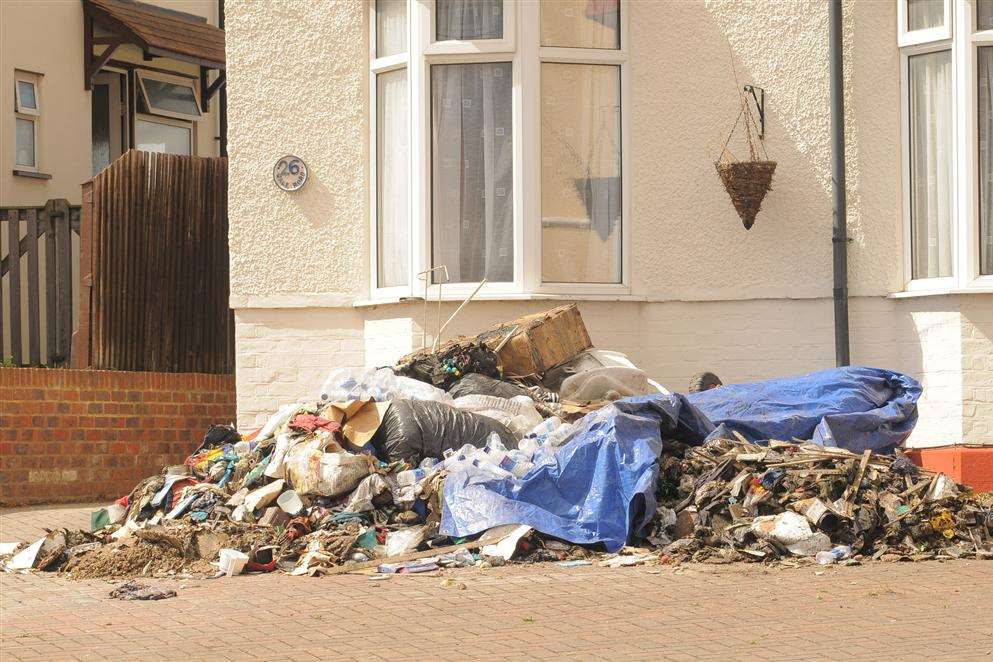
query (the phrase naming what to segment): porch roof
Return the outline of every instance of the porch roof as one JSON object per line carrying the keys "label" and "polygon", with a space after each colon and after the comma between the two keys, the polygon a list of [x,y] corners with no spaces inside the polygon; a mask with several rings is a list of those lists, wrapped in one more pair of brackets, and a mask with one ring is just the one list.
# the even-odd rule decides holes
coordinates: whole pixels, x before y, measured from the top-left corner
{"label": "porch roof", "polygon": [[83,0],[84,14],[96,24],[128,43],[134,43],[150,54],[194,63],[204,67],[219,69],[225,69],[225,36],[223,30],[207,23],[202,17],[131,0]]}

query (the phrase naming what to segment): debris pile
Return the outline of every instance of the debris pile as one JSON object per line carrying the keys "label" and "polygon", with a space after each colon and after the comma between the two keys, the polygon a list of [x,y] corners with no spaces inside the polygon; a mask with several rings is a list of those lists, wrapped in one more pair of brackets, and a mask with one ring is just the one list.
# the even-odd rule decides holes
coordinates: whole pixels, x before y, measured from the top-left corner
{"label": "debris pile", "polygon": [[993,558],[993,499],[979,500],[943,474],[925,471],[902,455],[856,454],[844,449],[824,447],[808,443],[771,441],[768,445],[753,444],[741,439],[715,439],[699,447],[671,441],[664,446],[657,489],[658,509],[648,541],[672,557],[685,559],[762,560],[793,556],[814,556],[825,564],[857,555],[886,560],[919,560],[935,558]]}
{"label": "debris pile", "polygon": [[[589,555],[610,552],[598,562],[609,567],[685,560],[768,560],[789,556],[843,559],[852,555],[880,558],[989,557],[993,538],[991,508],[942,475],[924,472],[899,455],[859,454],[809,443],[750,442],[729,428],[715,426],[684,396],[670,394],[621,354],[593,348],[575,304],[501,324],[473,338],[462,338],[403,357],[395,369],[333,369],[315,402],[289,404],[275,412],[261,428],[244,434],[229,426],[213,426],[184,464],[165,467],[112,505],[93,514],[91,532],[54,531],[31,545],[3,545],[0,555],[8,572],[35,569],[65,572],[76,578],[211,575],[280,571],[310,576],[359,570],[407,573],[510,561],[554,561],[569,567],[590,564]],[[867,379],[866,374],[838,373],[816,379]],[[128,586],[121,595],[144,595],[142,586]],[[861,369],[880,379],[897,373]],[[911,428],[917,412],[908,410],[904,422]],[[839,385],[850,394],[859,382]],[[861,434],[872,434],[872,425],[860,425]]]}

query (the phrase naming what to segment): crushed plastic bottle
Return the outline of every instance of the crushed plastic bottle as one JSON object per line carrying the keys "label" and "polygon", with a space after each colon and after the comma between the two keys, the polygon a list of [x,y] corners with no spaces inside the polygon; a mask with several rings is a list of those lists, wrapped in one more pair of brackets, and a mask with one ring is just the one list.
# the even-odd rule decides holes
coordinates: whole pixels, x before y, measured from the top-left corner
{"label": "crushed plastic bottle", "polygon": [[845,545],[839,545],[828,551],[824,551],[818,552],[815,556],[816,561],[821,565],[828,565],[848,558],[852,555],[853,551],[852,547]]}

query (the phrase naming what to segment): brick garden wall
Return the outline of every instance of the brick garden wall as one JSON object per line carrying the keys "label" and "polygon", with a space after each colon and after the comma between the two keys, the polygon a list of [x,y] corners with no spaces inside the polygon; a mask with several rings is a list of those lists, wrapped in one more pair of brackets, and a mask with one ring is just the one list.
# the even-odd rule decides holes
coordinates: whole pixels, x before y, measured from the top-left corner
{"label": "brick garden wall", "polygon": [[233,422],[236,416],[234,376],[76,370],[0,368],[0,504],[11,505],[113,499],[128,493],[137,481],[160,470],[163,465],[179,463],[198,446],[209,424]]}

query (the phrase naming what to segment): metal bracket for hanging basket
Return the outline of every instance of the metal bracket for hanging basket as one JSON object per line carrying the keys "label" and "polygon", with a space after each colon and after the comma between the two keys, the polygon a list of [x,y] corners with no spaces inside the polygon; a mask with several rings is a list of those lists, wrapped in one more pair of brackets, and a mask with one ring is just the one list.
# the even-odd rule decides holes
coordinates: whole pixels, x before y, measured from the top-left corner
{"label": "metal bracket for hanging basket", "polygon": [[749,84],[743,86],[744,92],[751,94],[752,99],[755,106],[758,117],[758,137],[763,140],[765,136],[765,107],[764,109],[765,95],[764,88],[759,87]]}

